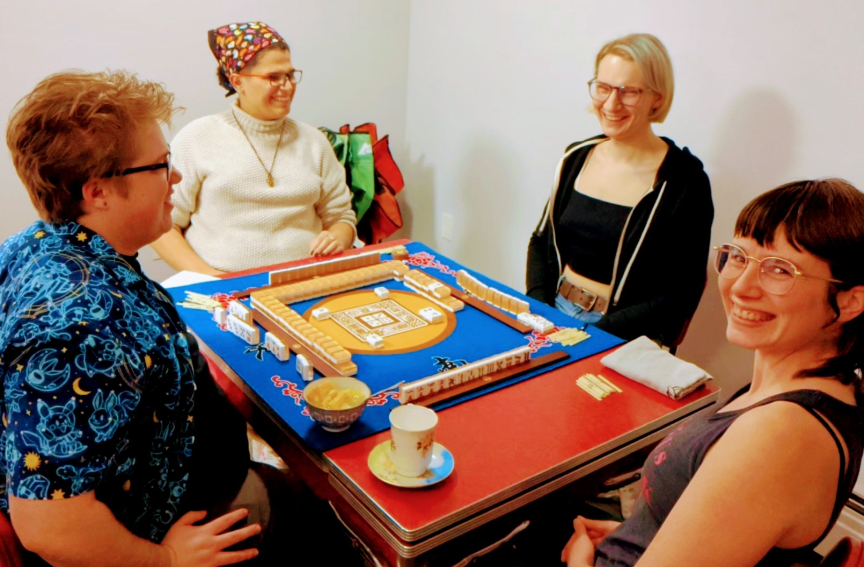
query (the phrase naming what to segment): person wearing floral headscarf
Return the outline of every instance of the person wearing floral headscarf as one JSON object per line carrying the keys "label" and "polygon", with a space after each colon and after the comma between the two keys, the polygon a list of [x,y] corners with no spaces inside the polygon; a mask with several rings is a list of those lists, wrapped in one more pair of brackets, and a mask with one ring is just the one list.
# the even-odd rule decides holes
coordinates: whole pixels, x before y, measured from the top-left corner
{"label": "person wearing floral headscarf", "polygon": [[298,259],[310,255],[332,255],[351,247],[356,235],[356,219],[343,169],[326,138],[316,128],[288,117],[302,72],[294,66],[288,44],[278,32],[263,22],[229,24],[208,32],[210,49],[218,62],[217,77],[227,96],[238,95],[230,110],[198,119],[185,126],[171,142],[175,165],[185,174],[183,180],[174,187],[172,219],[175,227],[152,245],[170,267],[215,275]]}

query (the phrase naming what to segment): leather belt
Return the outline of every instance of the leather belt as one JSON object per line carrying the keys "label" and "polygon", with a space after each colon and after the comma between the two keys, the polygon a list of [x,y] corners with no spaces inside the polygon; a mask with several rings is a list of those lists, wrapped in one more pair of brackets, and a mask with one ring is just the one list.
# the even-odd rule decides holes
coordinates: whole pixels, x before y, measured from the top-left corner
{"label": "leather belt", "polygon": [[595,311],[600,312],[605,314],[609,302],[607,298],[600,296],[580,287],[576,286],[565,280],[561,284],[558,291],[561,295],[574,304],[579,306],[587,312]]}

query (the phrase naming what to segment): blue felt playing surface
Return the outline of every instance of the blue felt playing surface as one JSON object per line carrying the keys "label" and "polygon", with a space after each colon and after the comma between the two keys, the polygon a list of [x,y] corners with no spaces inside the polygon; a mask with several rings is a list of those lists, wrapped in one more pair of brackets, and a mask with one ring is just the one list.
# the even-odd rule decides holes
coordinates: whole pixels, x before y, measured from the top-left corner
{"label": "blue felt playing surface", "polygon": [[[540,374],[549,370],[606,350],[624,341],[593,327],[586,328],[592,338],[572,347],[563,347],[534,333],[523,334],[467,304],[464,309],[456,313],[457,326],[449,337],[425,349],[402,354],[354,354],[352,359],[358,366],[357,378],[368,384],[374,394],[361,418],[346,431],[335,434],[325,431],[310,418],[302,398],[302,390],[305,384],[296,371],[294,355],[288,362],[281,362],[263,348],[264,329],[260,330],[262,345],[249,345],[229,332],[221,330],[206,311],[178,307],[181,315],[195,334],[235,371],[265,404],[315,450],[324,451],[389,428],[388,411],[398,405],[398,384],[430,376],[441,370],[440,359],[445,358],[456,364],[469,363],[529,344],[541,356],[561,349],[569,354],[569,358],[534,371],[497,382],[489,386],[441,403],[434,408],[441,409]],[[431,276],[458,288],[455,274],[462,266],[417,242],[406,245],[411,255],[408,261],[410,267],[422,269]],[[225,294],[266,285],[269,276],[265,273],[222,281],[201,283],[169,290],[177,302],[182,301],[187,290],[207,295]],[[531,312],[545,317],[561,328],[581,324],[553,308],[529,298]],[[473,276],[504,293],[524,299],[522,294],[468,269]],[[289,304],[292,309],[302,314],[321,298]],[[381,286],[396,290],[409,290],[402,282],[392,281],[370,285],[368,289]]]}

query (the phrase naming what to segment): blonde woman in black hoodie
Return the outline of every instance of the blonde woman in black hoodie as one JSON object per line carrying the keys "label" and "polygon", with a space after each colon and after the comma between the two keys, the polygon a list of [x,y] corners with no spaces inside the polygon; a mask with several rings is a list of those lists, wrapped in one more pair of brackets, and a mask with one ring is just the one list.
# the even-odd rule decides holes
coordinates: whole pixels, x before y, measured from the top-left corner
{"label": "blonde woman in black hoodie", "polygon": [[663,122],[671,107],[674,85],[671,62],[663,44],[650,34],[633,34],[607,43],[596,56],[595,78],[588,83],[594,113],[604,134],[569,146],[557,168],[552,194],[529,244],[526,280],[528,295],[627,340],[644,335],[668,346],[678,345],[705,287],[711,226],[714,214],[709,180],[699,159],[667,138],[654,135],[652,123]]}

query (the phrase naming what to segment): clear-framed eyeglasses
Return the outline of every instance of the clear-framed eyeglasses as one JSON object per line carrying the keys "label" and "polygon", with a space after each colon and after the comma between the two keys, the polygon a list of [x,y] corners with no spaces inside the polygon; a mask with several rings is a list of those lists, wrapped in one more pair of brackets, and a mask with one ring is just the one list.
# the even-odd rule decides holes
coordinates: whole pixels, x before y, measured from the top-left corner
{"label": "clear-framed eyeglasses", "polygon": [[726,279],[734,279],[740,276],[745,270],[749,261],[759,262],[758,282],[765,291],[773,295],[783,295],[791,291],[797,277],[811,278],[841,284],[846,283],[839,280],[804,274],[791,262],[785,259],[777,257],[767,257],[760,259],[748,255],[740,247],[730,244],[723,244],[713,248],[716,252],[714,266],[719,276]]}
{"label": "clear-framed eyeglasses", "polygon": [[295,85],[301,82],[303,74],[303,70],[294,70],[286,73],[253,74],[247,73],[236,73],[239,75],[269,79],[270,86],[283,86],[287,81]]}
{"label": "clear-framed eyeglasses", "polygon": [[613,86],[595,79],[588,82],[590,96],[595,100],[599,102],[605,102],[611,95],[613,91],[617,91],[618,101],[625,106],[634,106],[638,104],[643,93],[652,89],[645,89],[627,86]]}

